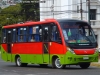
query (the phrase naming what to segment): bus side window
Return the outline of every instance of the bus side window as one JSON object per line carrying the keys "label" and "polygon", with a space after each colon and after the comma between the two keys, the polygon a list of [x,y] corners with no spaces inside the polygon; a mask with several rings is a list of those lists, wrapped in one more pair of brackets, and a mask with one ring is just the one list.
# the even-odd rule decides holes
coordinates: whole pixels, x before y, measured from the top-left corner
{"label": "bus side window", "polygon": [[[30,42],[34,42],[36,40],[32,38],[34,38],[33,30],[34,28],[33,27],[29,27],[29,30],[28,35],[29,33],[28,40]],[[35,29],[34,32],[35,34]]]}
{"label": "bus side window", "polygon": [[18,42],[26,42],[27,40],[27,28],[25,27],[21,28],[18,28]]}
{"label": "bus side window", "polygon": [[44,39],[45,42],[49,41],[49,30],[48,26],[45,26],[44,29],[43,33]]}
{"label": "bus side window", "polygon": [[42,31],[43,31],[41,26],[39,26],[39,40],[42,41]]}
{"label": "bus side window", "polygon": [[53,41],[61,43],[61,37],[58,29],[57,26],[53,25],[51,28],[51,41]]}
{"label": "bus side window", "polygon": [[23,28],[18,28],[18,42],[24,42],[23,35]]}
{"label": "bus side window", "polygon": [[[37,26],[35,27],[35,35],[34,35],[35,41],[37,41],[37,42],[40,41],[39,39],[41,39],[39,38],[39,26]],[[34,33],[33,34],[34,34]]]}
{"label": "bus side window", "polygon": [[16,29],[14,27],[13,32],[12,36],[13,34],[12,40],[13,38],[12,42],[16,42]]}
{"label": "bus side window", "polygon": [[34,27],[29,27],[29,39],[28,37],[29,42],[35,42],[33,41],[38,42],[40,41],[40,33],[39,32],[40,26],[32,26]]}
{"label": "bus side window", "polygon": [[6,43],[6,29],[3,29],[2,32],[2,43]]}
{"label": "bus side window", "polygon": [[24,28],[23,31],[23,39],[25,43],[27,40],[27,28]]}

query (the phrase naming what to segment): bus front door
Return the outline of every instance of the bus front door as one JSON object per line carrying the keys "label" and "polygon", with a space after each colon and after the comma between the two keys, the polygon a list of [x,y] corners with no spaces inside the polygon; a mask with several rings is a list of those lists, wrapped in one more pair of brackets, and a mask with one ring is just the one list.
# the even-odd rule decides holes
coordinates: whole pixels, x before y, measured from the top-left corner
{"label": "bus front door", "polygon": [[12,38],[12,31],[11,30],[7,30],[7,61],[12,61],[11,58],[12,60],[11,56],[12,54],[10,53],[12,53],[11,49],[12,50],[11,46]]}
{"label": "bus front door", "polygon": [[43,63],[48,63],[46,64],[50,63],[50,59],[49,48],[49,41],[48,43],[49,39],[49,26],[45,26],[44,24],[43,29],[43,33],[42,31],[43,37]]}

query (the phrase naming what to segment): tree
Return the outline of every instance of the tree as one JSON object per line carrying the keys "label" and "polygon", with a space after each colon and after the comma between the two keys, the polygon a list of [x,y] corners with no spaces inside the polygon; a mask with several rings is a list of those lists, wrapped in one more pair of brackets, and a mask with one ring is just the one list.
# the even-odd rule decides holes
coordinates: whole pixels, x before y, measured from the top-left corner
{"label": "tree", "polygon": [[39,15],[40,17],[39,12],[40,14],[39,9],[39,0],[23,0],[23,2],[21,4],[22,9],[21,14],[22,12],[24,16],[25,14],[25,20],[27,21],[28,20],[32,20],[39,21],[40,19]]}
{"label": "tree", "polygon": [[22,0],[25,1],[31,1],[29,3],[25,2],[27,3],[22,3],[24,2],[14,5],[10,6],[4,9],[1,9],[0,7],[0,24],[1,28],[2,26],[16,23],[20,22],[29,21],[27,20],[39,21],[40,19],[40,17],[39,12],[40,14],[39,9],[39,2],[38,4],[39,0]]}
{"label": "tree", "polygon": [[3,25],[13,24],[18,22],[20,18],[20,20],[22,20],[22,16],[18,14],[20,13],[22,8],[21,8],[20,4],[15,4],[17,5],[6,7],[8,8],[2,9],[2,11],[0,13],[0,24]]}
{"label": "tree", "polygon": [[1,10],[0,15],[0,24],[3,25],[14,24],[15,23],[27,21],[31,20],[35,21],[39,21],[40,19],[40,17],[39,12],[40,14],[39,9],[39,2],[38,4],[39,0],[22,0],[25,1],[31,1],[27,3],[28,2],[24,3],[23,2],[15,5],[13,5]]}

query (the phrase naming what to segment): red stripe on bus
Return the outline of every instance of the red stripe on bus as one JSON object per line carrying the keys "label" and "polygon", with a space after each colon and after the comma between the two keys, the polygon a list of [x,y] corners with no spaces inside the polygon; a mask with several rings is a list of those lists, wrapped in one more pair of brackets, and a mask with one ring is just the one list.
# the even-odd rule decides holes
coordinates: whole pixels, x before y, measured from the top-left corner
{"label": "red stripe on bus", "polygon": [[80,55],[87,55],[94,54],[95,53],[95,49],[74,49],[75,54]]}

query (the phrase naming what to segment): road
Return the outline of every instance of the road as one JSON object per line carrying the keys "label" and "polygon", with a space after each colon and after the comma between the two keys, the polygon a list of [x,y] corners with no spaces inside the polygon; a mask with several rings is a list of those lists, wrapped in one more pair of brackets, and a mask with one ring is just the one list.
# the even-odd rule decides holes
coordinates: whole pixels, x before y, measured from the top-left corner
{"label": "road", "polygon": [[41,68],[37,65],[28,65],[28,67],[16,67],[14,63],[5,62],[1,60],[1,57],[0,60],[0,75],[99,75],[100,73],[100,68],[94,67],[90,66],[92,67],[89,67],[89,69],[82,69],[78,66],[74,65],[75,66],[69,66],[71,67],[67,66],[66,69],[52,69],[51,67],[45,68]]}

